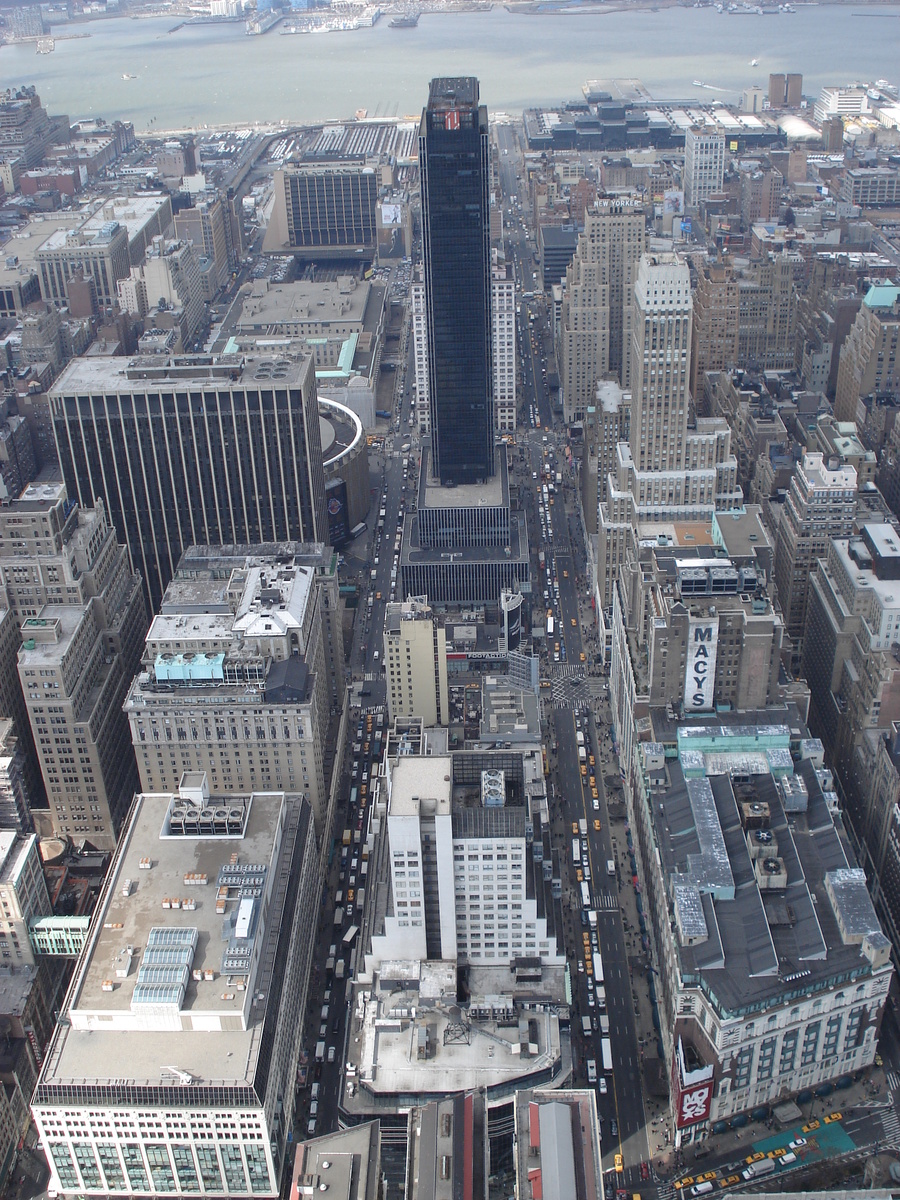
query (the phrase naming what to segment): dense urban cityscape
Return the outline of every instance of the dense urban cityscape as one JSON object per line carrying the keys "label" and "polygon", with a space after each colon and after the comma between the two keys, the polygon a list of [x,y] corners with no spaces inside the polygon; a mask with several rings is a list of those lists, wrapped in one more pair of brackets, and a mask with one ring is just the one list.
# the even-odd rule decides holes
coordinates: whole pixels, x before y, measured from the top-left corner
{"label": "dense urban cityscape", "polygon": [[[700,78],[666,99],[635,78],[588,79],[566,102],[505,112],[473,74],[435,76],[420,95],[421,118],[337,114],[331,122],[138,133],[128,118],[56,114],[26,80],[0,93],[0,1187],[8,1198],[158,1195],[301,1197],[334,1190],[351,1200],[667,1200],[708,1195],[900,1196],[900,612],[900,92],[893,80],[844,80],[838,62],[833,83],[809,94],[799,72],[770,73],[727,104]],[[379,18],[367,4],[284,9],[214,0],[204,17],[248,21],[248,32]],[[56,54],[53,6],[7,12],[2,39]],[[389,7],[401,38],[434,5]]]}

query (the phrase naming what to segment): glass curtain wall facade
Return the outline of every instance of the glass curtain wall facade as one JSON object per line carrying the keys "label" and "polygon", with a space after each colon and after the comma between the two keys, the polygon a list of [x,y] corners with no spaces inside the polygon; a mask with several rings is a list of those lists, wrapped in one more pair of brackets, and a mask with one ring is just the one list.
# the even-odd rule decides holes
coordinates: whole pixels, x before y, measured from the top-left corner
{"label": "glass curtain wall facade", "polygon": [[488,131],[487,108],[479,104],[478,79],[468,77],[433,79],[420,127],[419,144],[433,465],[441,485],[477,483],[493,475],[494,466]]}

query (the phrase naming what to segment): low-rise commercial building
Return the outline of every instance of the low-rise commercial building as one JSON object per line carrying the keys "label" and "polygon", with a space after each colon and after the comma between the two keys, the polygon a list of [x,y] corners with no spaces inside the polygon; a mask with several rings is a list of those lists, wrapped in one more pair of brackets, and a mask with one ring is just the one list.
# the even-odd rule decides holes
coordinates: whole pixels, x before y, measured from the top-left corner
{"label": "low-rise commercial building", "polygon": [[222,796],[210,794],[204,775],[185,775],[177,791],[137,796],[101,896],[88,943],[80,958],[31,1104],[51,1173],[50,1186],[60,1194],[76,1196],[86,1193],[168,1195],[189,1192],[226,1196],[278,1197],[288,1151],[319,891],[311,810],[301,796],[278,791]]}
{"label": "low-rise commercial building", "polygon": [[330,722],[343,701],[343,656],[335,555],[324,547],[285,543],[277,546],[194,547],[184,556],[147,634],[142,666],[124,701],[143,790],[174,790],[184,772],[203,771],[217,793],[280,789],[302,792],[310,802],[318,835],[327,828],[329,796],[326,747]]}

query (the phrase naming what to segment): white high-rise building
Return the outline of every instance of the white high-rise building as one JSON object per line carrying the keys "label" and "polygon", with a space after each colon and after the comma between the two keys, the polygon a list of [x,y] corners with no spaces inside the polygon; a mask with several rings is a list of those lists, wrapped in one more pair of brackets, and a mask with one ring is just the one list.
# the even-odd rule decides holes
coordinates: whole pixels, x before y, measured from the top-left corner
{"label": "white high-rise building", "polygon": [[[538,888],[543,887],[541,865],[533,861],[526,839],[526,826],[532,818],[521,790],[531,768],[541,769],[537,750],[534,755],[486,752],[428,756],[403,755],[387,761],[387,832],[390,858],[391,904],[385,916],[383,934],[373,937],[368,970],[388,960],[465,960],[478,967],[507,966],[517,958],[540,958],[544,967],[562,967],[566,959],[539,901]],[[458,793],[480,792],[480,802],[472,803]]]}
{"label": "white high-rise building", "polygon": [[691,127],[685,134],[684,182],[685,206],[695,208],[711,194],[722,190],[724,174],[725,152],[725,138],[723,134],[709,131],[699,127]]}
{"label": "white high-rise building", "polygon": [[421,278],[412,284],[410,290],[412,333],[414,352],[414,400],[416,418],[421,435],[430,433],[430,396],[427,345],[427,318],[425,284]]}
{"label": "white high-rise building", "polygon": [[516,312],[515,283],[511,271],[495,250],[493,254],[492,273],[492,325],[495,427],[499,433],[513,433],[516,427]]}

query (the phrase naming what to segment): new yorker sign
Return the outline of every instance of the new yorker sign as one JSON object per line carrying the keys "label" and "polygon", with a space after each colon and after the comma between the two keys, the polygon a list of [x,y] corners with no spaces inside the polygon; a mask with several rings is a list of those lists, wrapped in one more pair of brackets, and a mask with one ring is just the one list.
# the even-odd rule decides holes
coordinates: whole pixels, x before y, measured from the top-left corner
{"label": "new yorker sign", "polygon": [[684,711],[707,711],[713,709],[713,699],[718,631],[718,617],[707,617],[700,619],[690,619],[684,694]]}

